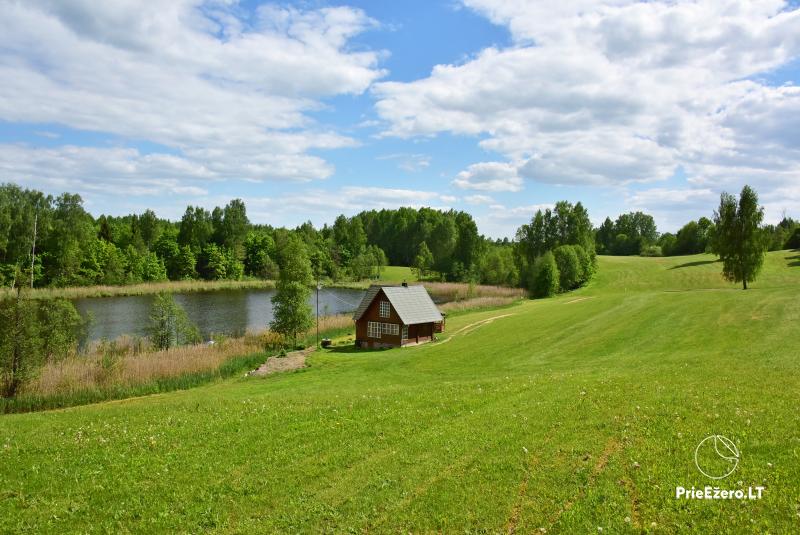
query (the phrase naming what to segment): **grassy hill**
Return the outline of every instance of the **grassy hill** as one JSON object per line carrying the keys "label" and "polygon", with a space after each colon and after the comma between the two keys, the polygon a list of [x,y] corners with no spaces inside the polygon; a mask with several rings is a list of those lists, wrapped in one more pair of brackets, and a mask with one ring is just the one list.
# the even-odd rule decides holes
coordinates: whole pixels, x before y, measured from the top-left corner
{"label": "grassy hill", "polygon": [[[0,531],[150,531],[154,530],[424,532],[500,531],[566,533],[680,532],[798,532],[800,521],[800,253],[769,253],[763,274],[748,292],[720,279],[720,265],[707,256],[668,258],[600,258],[600,273],[588,288],[554,299],[454,317],[448,322],[446,339],[433,345],[378,352],[353,352],[340,348],[316,354],[304,371],[264,379],[240,378],[186,391],[53,412],[0,417]],[[694,450],[711,433],[729,436],[742,452],[739,466],[731,476],[714,482],[695,468]],[[676,500],[675,486],[735,488],[766,486],[761,501]]]}

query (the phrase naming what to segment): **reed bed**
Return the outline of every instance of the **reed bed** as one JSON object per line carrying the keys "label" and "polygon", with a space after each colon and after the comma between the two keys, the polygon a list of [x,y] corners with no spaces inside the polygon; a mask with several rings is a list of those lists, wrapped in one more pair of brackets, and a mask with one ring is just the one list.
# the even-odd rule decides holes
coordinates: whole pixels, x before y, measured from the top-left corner
{"label": "reed bed", "polygon": [[441,301],[448,302],[485,297],[493,297],[519,299],[525,296],[525,291],[520,288],[515,288],[499,286],[479,285],[464,283],[430,282],[426,282],[424,285],[430,294],[435,298]]}
{"label": "reed bed", "polygon": [[[111,388],[126,389],[160,380],[188,375],[207,374],[218,370],[231,360],[243,356],[261,354],[262,361],[272,352],[277,351],[281,338],[267,330],[247,332],[243,337],[232,338],[220,337],[212,344],[200,344],[173,348],[166,350],[153,350],[145,339],[124,336],[110,342],[104,341],[94,342],[82,353],[62,361],[46,364],[37,378],[26,386],[21,395],[25,397],[43,398],[54,396],[67,396],[81,392],[102,390]],[[321,335],[336,333],[354,326],[350,315],[340,314],[320,317],[319,330]],[[305,334],[305,342],[312,342],[316,332],[316,325]]]}
{"label": "reed bed", "polygon": [[78,355],[60,362],[46,364],[37,379],[26,387],[22,396],[45,397],[55,395],[66,395],[82,391],[103,389],[112,386],[124,388],[146,383],[159,379],[216,370],[224,363],[233,357],[256,353],[263,350],[256,337],[247,336],[240,338],[231,339],[212,345],[201,345],[183,346],[160,351],[135,352],[134,346],[116,345],[114,349],[103,353],[96,349],[88,355]]}
{"label": "reed bed", "polygon": [[439,305],[439,309],[443,312],[450,313],[458,313],[477,309],[492,308],[507,306],[517,301],[520,298],[512,297],[476,297],[476,298],[454,301]]}
{"label": "reed bed", "polygon": [[[128,285],[106,285],[56,288],[36,288],[27,292],[28,296],[35,299],[62,298],[73,299],[77,298],[143,295],[155,294],[161,292],[179,293],[241,289],[270,289],[275,287],[274,281],[264,280],[227,280],[215,281],[193,280],[184,280],[182,281],[172,281],[152,282]],[[1,288],[0,293],[0,299],[12,295],[12,291],[8,288]]]}

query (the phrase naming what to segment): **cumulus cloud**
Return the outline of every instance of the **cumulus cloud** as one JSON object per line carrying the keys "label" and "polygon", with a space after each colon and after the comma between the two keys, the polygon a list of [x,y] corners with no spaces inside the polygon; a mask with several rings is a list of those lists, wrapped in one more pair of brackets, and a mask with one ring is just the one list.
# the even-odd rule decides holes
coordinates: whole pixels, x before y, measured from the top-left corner
{"label": "cumulus cloud", "polygon": [[[360,94],[385,72],[378,67],[378,52],[349,49],[350,38],[377,24],[362,11],[344,6],[304,10],[266,5],[251,15],[235,2],[189,0],[132,2],[50,1],[13,2],[0,0],[0,120],[28,123],[57,123],[76,129],[112,134],[132,143],[147,141],[165,147],[161,156],[62,148],[60,159],[79,158],[86,177],[100,174],[112,181],[117,177],[147,176],[154,166],[177,182],[186,178],[277,179],[324,179],[334,171],[330,165],[307,151],[352,146],[356,141],[314,123],[308,113],[321,108],[321,98],[343,94]],[[5,152],[16,172],[38,160],[54,160],[56,154],[6,147]],[[118,169],[101,159],[106,156],[129,164]]]}
{"label": "cumulus cloud", "polygon": [[[465,5],[510,30],[513,42],[508,48],[489,47],[460,64],[436,66],[427,78],[409,82],[379,82],[373,87],[378,115],[389,124],[382,135],[400,137],[431,136],[444,132],[480,136],[479,147],[507,158],[506,176],[553,184],[620,185],[664,181],[681,165],[699,187],[725,176],[733,184],[747,177],[766,189],[800,179],[797,127],[800,117],[800,89],[793,85],[771,87],[758,77],[800,56],[800,10],[782,1],[677,1],[529,2],[522,0],[462,0]],[[470,187],[474,165],[457,175],[455,185]],[[486,162],[498,170],[503,162]]]}
{"label": "cumulus cloud", "polygon": [[464,201],[469,204],[475,205],[488,204],[493,204],[495,200],[491,197],[486,195],[478,194],[473,195],[469,195],[464,197]]}
{"label": "cumulus cloud", "polygon": [[471,165],[465,170],[459,173],[453,181],[454,185],[460,188],[484,191],[500,192],[505,191],[519,191],[522,187],[522,180],[515,165],[501,162],[484,162]]}

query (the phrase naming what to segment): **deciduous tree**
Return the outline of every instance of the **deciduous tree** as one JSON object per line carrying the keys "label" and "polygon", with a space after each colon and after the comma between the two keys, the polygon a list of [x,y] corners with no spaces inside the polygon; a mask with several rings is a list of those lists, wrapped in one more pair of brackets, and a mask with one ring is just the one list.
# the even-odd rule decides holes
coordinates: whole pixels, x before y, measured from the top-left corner
{"label": "deciduous tree", "polygon": [[715,239],[716,251],[723,263],[723,275],[728,281],[741,282],[746,291],[748,282],[753,282],[763,265],[766,247],[761,225],[764,214],[763,207],[759,207],[757,193],[746,184],[741,192],[738,202],[734,196],[727,193],[721,195],[719,208],[714,215],[716,228]]}

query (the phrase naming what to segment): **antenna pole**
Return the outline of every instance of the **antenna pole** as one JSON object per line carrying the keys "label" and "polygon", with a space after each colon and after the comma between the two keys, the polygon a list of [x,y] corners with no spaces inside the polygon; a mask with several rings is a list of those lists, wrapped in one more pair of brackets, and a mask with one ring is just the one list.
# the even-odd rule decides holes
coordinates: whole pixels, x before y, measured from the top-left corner
{"label": "antenna pole", "polygon": [[316,288],[316,343],[317,349],[319,346],[319,293],[321,285],[318,277]]}
{"label": "antenna pole", "polygon": [[33,234],[33,239],[31,261],[31,278],[30,285],[32,290],[34,286],[34,267],[36,248],[37,229],[38,219],[38,210],[35,215]]}

